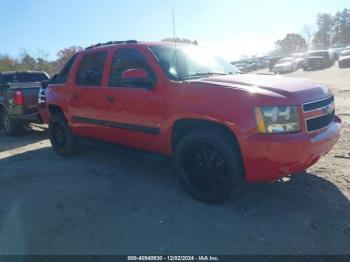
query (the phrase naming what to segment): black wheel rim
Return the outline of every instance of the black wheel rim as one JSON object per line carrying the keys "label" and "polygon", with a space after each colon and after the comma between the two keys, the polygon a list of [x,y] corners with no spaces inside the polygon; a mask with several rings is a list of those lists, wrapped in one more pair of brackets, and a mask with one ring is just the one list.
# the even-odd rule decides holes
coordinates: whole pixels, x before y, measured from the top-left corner
{"label": "black wheel rim", "polygon": [[63,126],[59,123],[54,123],[53,127],[52,128],[52,136],[53,142],[56,147],[60,149],[62,149],[64,148],[66,143],[66,139],[65,132]]}
{"label": "black wheel rim", "polygon": [[220,194],[226,191],[230,183],[230,173],[228,164],[219,148],[208,143],[202,143],[189,148],[183,155],[182,159],[185,176],[189,184],[199,192],[206,195]]}

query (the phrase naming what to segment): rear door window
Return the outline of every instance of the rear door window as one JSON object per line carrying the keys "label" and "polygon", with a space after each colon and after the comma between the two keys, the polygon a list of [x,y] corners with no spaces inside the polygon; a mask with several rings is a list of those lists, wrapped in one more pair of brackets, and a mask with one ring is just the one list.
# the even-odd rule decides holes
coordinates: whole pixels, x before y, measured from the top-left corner
{"label": "rear door window", "polygon": [[107,55],[107,51],[100,51],[98,52],[88,53],[84,55],[84,56],[81,61],[78,72],[77,77],[77,83],[78,85],[87,86],[101,86],[104,66],[106,59]]}

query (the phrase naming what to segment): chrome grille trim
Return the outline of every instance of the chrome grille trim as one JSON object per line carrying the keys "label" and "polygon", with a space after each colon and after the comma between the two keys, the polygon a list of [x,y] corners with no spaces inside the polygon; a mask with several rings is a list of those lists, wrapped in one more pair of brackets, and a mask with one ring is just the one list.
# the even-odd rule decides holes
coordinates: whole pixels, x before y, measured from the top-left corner
{"label": "chrome grille trim", "polygon": [[[325,98],[309,102],[302,104],[302,109],[304,113],[308,113],[320,110],[324,110],[322,115],[306,118],[305,117],[305,122],[306,132],[309,133],[317,132],[326,128],[332,123],[335,117],[335,116],[334,96],[330,96]],[[316,129],[312,128],[311,123],[309,120],[312,120],[319,119],[319,121],[324,121],[324,118],[328,116],[331,116],[331,121],[325,126],[321,126],[320,128]],[[333,110],[329,112],[330,106],[333,106]],[[311,108],[305,110],[306,106],[308,106]],[[315,106],[320,105],[319,108]],[[315,105],[313,106],[310,107],[310,105]]]}

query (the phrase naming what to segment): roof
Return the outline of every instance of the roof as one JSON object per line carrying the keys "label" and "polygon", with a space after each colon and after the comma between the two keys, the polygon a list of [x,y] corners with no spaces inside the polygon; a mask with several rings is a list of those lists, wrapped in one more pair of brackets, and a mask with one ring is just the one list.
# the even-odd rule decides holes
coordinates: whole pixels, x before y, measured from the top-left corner
{"label": "roof", "polygon": [[[129,40],[125,41],[111,41],[103,43],[99,43],[85,48],[85,50],[100,48],[108,46],[125,45],[130,45],[149,46],[174,46],[175,44],[175,42],[145,42],[133,40]],[[193,44],[180,43],[176,43],[177,46],[191,45]]]}
{"label": "roof", "polygon": [[28,71],[30,70],[26,71],[25,70],[23,71],[6,71],[0,72],[0,74],[5,75],[19,74],[24,73],[42,73],[46,74],[46,72],[42,71]]}

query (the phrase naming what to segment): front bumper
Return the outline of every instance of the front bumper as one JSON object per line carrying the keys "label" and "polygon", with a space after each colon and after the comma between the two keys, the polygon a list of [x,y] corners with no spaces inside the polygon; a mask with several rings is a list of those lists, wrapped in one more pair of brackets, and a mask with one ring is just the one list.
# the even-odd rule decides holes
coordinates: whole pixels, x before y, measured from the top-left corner
{"label": "front bumper", "polygon": [[272,135],[264,135],[256,134],[250,137],[243,139],[240,143],[247,181],[249,183],[274,181],[286,176],[303,171],[316,163],[319,159],[330,151],[340,137],[341,121],[337,116],[334,120],[327,128],[313,134],[300,133]]}

